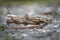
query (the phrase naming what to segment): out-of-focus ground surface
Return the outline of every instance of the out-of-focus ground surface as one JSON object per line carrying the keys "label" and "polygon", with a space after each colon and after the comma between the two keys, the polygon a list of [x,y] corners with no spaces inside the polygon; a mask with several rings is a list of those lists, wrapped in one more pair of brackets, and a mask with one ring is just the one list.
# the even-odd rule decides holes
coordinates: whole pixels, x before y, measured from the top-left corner
{"label": "out-of-focus ground surface", "polygon": [[[20,1],[20,2],[17,2],[15,1],[15,2],[12,1],[12,2],[9,0],[9,1],[6,0],[6,1],[5,0],[0,0],[1,3],[0,4],[2,5],[0,6],[0,24],[3,24],[3,25],[6,24],[6,19],[7,19],[7,12],[9,11],[7,9],[5,5],[5,3],[8,7],[11,14],[13,15],[24,16],[25,15],[25,13],[28,13],[29,14],[29,16],[36,16],[36,15],[40,15],[43,14],[44,12],[48,12],[49,10],[50,12],[57,12],[58,15],[53,15],[53,17],[58,17],[58,15],[60,15],[60,5],[59,5],[59,0],[57,1],[57,0],[35,1],[35,2],[34,1]],[[38,32],[36,32],[37,30],[34,29],[33,30],[29,30],[27,31],[27,30],[18,30],[16,31],[15,29],[5,30],[4,31],[0,31],[0,40],[57,40],[57,36],[56,39],[52,39],[51,36],[49,36],[48,37],[46,36],[46,37],[42,37],[42,38],[40,38],[41,35],[45,36],[44,35],[47,35],[47,33],[45,34],[44,33],[38,33]],[[15,24],[12,24],[8,26],[14,26]],[[40,32],[42,31],[39,28]],[[49,25],[50,26],[52,25],[53,26],[53,24]],[[58,21],[60,23],[60,21]],[[55,34],[54,35],[56,36]],[[50,16],[52,18],[52,17]],[[40,34],[42,34],[40,35]],[[36,35],[34,36],[34,35]],[[36,36],[38,36],[36,37]],[[19,0],[18,1],[19,1]],[[60,24],[59,24],[60,25]],[[6,25],[5,25],[6,26]],[[44,31],[45,32],[45,31]],[[36,33],[35,33],[36,32]],[[44,35],[43,34],[44,34]]]}

